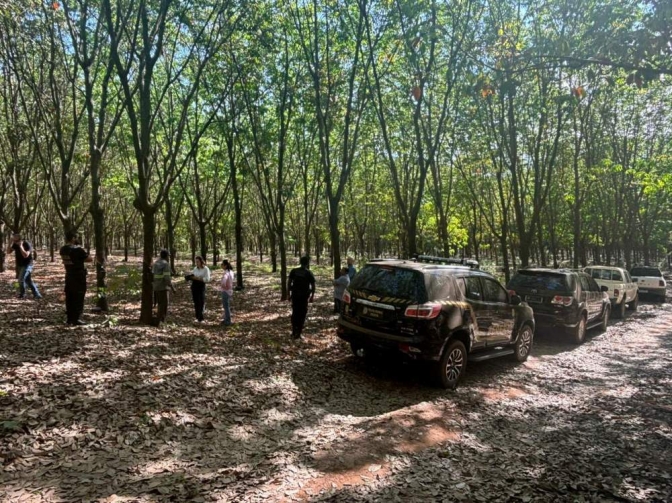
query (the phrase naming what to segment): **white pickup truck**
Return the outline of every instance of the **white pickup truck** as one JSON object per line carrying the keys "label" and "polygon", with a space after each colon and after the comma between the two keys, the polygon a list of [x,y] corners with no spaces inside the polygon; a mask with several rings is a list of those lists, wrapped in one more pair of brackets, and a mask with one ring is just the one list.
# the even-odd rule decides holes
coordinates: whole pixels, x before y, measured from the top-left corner
{"label": "white pickup truck", "polygon": [[607,287],[612,306],[612,311],[616,317],[621,318],[625,317],[626,306],[631,310],[637,310],[639,298],[638,291],[638,284],[633,281],[629,273],[622,268],[606,266],[590,266],[583,270],[594,279],[600,287],[605,286]]}
{"label": "white pickup truck", "polygon": [[665,301],[666,291],[666,282],[659,268],[644,266],[636,266],[631,269],[630,273],[634,281],[637,283],[640,293],[645,294],[650,294],[660,299],[661,303]]}

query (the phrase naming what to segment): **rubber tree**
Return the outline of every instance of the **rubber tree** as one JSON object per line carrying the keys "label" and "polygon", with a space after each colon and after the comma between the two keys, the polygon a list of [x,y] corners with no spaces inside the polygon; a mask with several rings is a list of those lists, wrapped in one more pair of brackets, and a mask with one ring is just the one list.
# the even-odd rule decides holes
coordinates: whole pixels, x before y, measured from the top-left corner
{"label": "rubber tree", "polygon": [[339,207],[344,195],[345,186],[354,165],[362,119],[370,98],[367,89],[366,75],[369,61],[362,55],[362,45],[365,33],[365,15],[359,6],[343,0],[333,1],[313,0],[309,2],[294,2],[291,6],[291,14],[301,47],[301,53],[310,77],[312,92],[312,112],[318,127],[318,141],[321,165],[324,172],[325,193],[328,207],[328,218],[334,277],[338,276],[341,265],[341,256]]}
{"label": "rubber tree", "polygon": [[[101,0],[109,43],[117,80],[122,89],[124,104],[134,155],[134,205],[141,214],[143,237],[141,308],[140,321],[149,324],[152,320],[153,291],[151,270],[155,239],[156,215],[169,191],[191,158],[200,138],[210,125],[218,110],[217,104],[207,109],[191,145],[184,145],[188,115],[213,57],[221,48],[245,10],[231,3],[181,2],[162,0],[158,2],[121,0]],[[157,115],[171,106],[171,120],[159,121]]]}

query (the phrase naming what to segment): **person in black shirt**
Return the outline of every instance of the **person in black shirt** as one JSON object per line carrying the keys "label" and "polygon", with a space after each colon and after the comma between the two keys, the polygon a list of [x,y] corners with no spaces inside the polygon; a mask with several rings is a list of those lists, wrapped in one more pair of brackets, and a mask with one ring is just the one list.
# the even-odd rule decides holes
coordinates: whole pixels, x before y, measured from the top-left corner
{"label": "person in black shirt", "polygon": [[315,277],[309,269],[309,256],[302,256],[300,259],[300,267],[291,270],[288,280],[289,299],[292,304],[292,313],[291,317],[292,329],[292,338],[296,339],[300,338],[304,326],[308,308],[308,303],[313,302],[315,290]]}
{"label": "person in black shirt", "polygon": [[26,285],[30,288],[35,299],[42,299],[36,284],[32,281],[32,272],[34,267],[32,253],[32,246],[30,242],[22,239],[20,233],[14,233],[6,254],[9,254],[14,250],[17,273],[17,279],[19,287],[19,291],[18,298],[25,298],[26,290]]}
{"label": "person in black shirt", "polygon": [[80,246],[79,237],[76,232],[70,231],[66,233],[66,239],[67,243],[60,249],[60,253],[65,269],[65,293],[67,324],[76,326],[85,324],[80,318],[84,309],[84,303],[87,285],[86,281],[87,277],[87,270],[85,264],[94,260],[85,249]]}

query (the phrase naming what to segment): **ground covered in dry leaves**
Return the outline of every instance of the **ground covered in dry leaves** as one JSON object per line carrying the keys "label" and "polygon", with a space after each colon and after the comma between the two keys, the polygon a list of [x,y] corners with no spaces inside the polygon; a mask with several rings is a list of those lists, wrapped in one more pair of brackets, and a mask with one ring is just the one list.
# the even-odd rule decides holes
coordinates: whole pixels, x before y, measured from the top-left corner
{"label": "ground covered in dry leaves", "polygon": [[86,315],[92,326],[66,329],[59,297],[62,281],[60,265],[39,261],[34,275],[46,298],[40,302],[14,300],[9,272],[0,276],[0,501],[198,502],[203,501],[419,501],[510,502],[553,501],[672,501],[672,304],[642,303],[638,312],[611,322],[606,334],[593,333],[581,348],[562,343],[552,334],[538,335],[531,359],[522,367],[501,359],[470,365],[461,388],[453,392],[433,388],[417,367],[389,363],[366,369],[335,336],[327,274],[318,279],[321,294],[309,313],[306,342],[296,344],[289,341],[289,305],[280,302],[278,280],[259,266],[249,265],[246,290],[234,296],[235,326],[225,331],[219,324],[222,312],[213,287],[208,293],[207,324],[194,327],[188,288],[180,283],[171,315],[174,324],[158,329],[137,325],[137,293],[133,289],[136,266],[115,262],[111,282],[113,315]]}

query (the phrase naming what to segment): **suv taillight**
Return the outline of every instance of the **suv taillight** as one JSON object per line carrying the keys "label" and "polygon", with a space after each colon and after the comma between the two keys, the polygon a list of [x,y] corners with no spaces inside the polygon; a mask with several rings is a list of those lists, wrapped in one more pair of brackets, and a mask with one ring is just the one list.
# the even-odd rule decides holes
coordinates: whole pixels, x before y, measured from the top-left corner
{"label": "suv taillight", "polygon": [[437,317],[440,313],[442,308],[441,304],[437,303],[427,303],[420,305],[412,305],[407,307],[404,313],[406,317],[421,319],[432,319]]}
{"label": "suv taillight", "polygon": [[660,281],[659,279],[659,286],[664,287],[665,285],[665,281],[661,279]]}
{"label": "suv taillight", "polygon": [[617,297],[618,297],[619,293],[619,290],[618,289],[614,289],[614,296]]}
{"label": "suv taillight", "polygon": [[554,296],[551,302],[553,304],[566,306],[570,306],[571,305],[573,301],[573,297],[569,296]]}
{"label": "suv taillight", "polygon": [[348,290],[346,289],[343,294],[342,299],[343,302],[347,304],[350,304],[351,302],[351,296]]}

